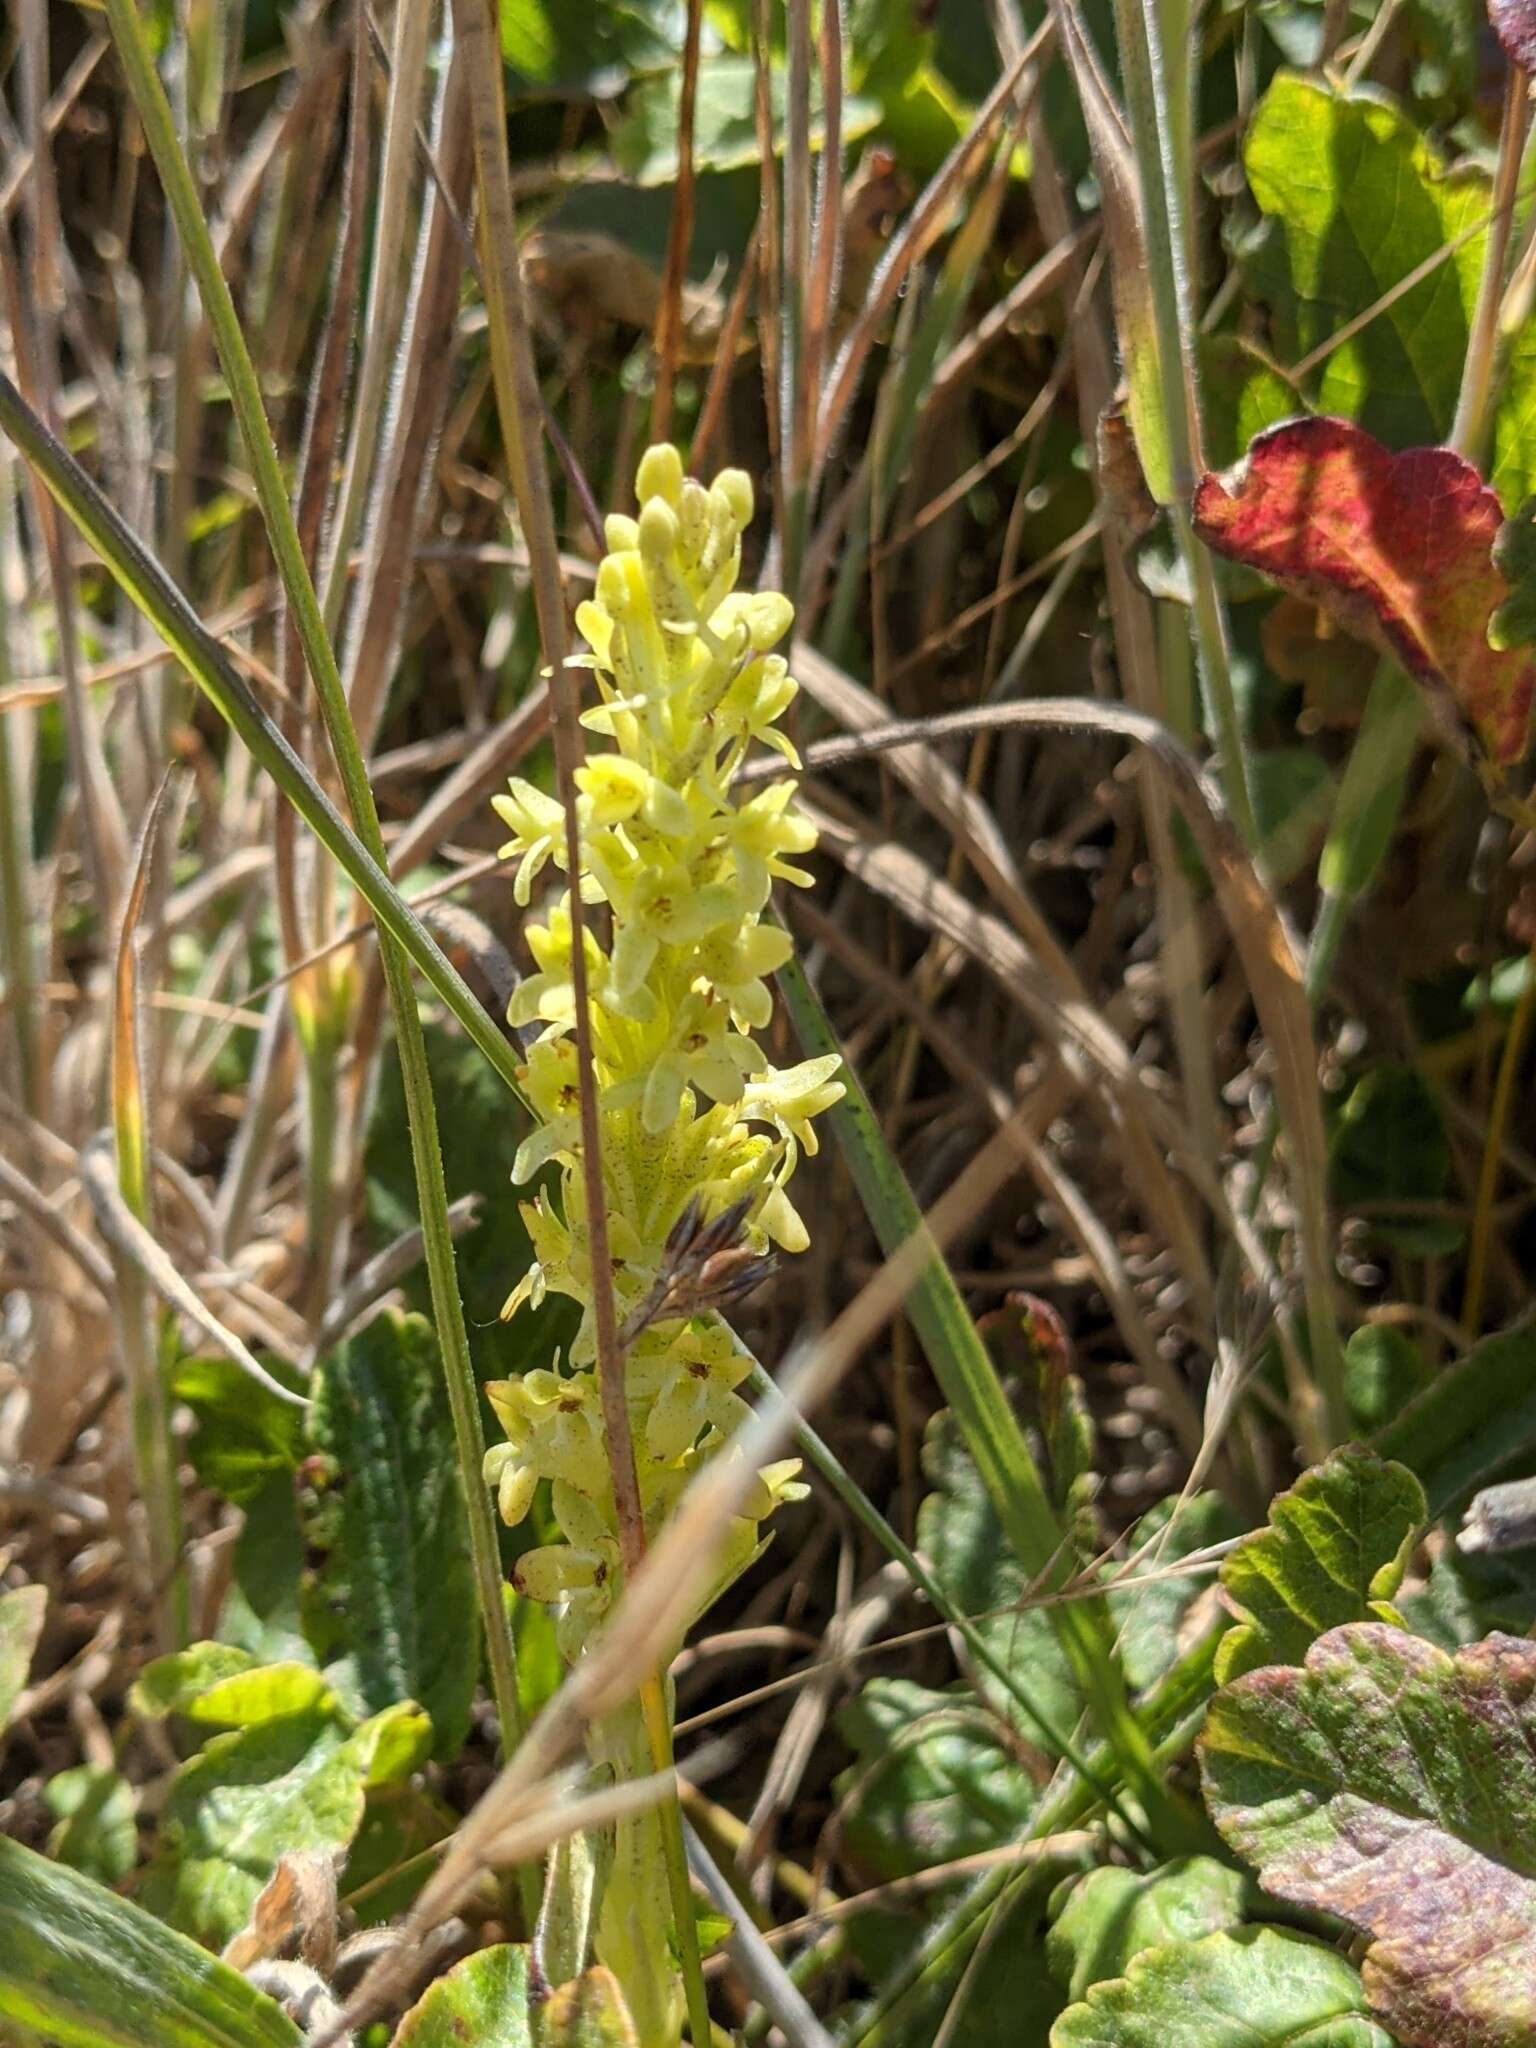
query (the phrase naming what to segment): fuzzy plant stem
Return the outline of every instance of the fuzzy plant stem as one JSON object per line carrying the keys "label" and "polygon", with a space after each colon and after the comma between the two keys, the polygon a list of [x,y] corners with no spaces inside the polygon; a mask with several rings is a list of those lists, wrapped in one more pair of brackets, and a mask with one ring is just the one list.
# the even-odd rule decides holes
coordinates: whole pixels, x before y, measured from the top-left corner
{"label": "fuzzy plant stem", "polygon": [[[373,794],[298,533],[255,372],[134,0],[108,0],[107,11],[118,54],[218,349],[275,559],[295,621],[361,847],[380,869],[387,859]],[[394,937],[381,928],[377,939],[389,995],[403,1080],[432,1304],[449,1399],[495,1702],[508,1748],[521,1736],[522,1718],[494,1522],[480,1477],[484,1454],[478,1390],[468,1348],[424,1038],[406,955]]]}

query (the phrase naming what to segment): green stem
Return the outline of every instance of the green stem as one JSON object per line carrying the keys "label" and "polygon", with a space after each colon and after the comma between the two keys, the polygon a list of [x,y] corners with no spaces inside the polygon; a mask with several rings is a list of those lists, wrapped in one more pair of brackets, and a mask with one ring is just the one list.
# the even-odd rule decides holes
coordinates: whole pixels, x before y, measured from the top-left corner
{"label": "green stem", "polygon": [[339,1101],[339,1056],[345,1040],[348,1005],[343,991],[327,976],[322,983],[322,1004],[299,1032],[304,1062],[305,1090],[306,1301],[310,1319],[318,1319],[325,1309],[339,1208],[335,1160]]}
{"label": "green stem", "polygon": [[[693,1927],[692,1901],[684,1858],[682,1903],[686,1910],[680,1913],[667,1846],[666,1801],[620,1820],[615,1826],[612,1862],[603,1885],[595,1939],[596,1956],[619,1980],[642,2048],[672,2048],[679,2039],[678,1973],[671,1954],[674,1931],[681,1954],[684,1926]],[[622,1782],[643,1778],[655,1763],[655,1746],[647,1725],[656,1710],[669,1722],[667,1706],[659,1694],[650,1712],[636,1700],[591,1726],[587,1741],[592,1758]],[[686,1976],[689,2016],[696,2047],[712,2041],[700,1967]],[[669,1803],[681,1846],[681,1826],[675,1801]],[[667,1871],[668,1883],[657,1883],[660,1869]],[[696,1930],[692,1948],[697,1959]]]}
{"label": "green stem", "polygon": [[[709,2048],[712,2034],[680,1804],[675,1793],[658,1804],[657,1816],[661,1829],[670,1903],[691,2033],[695,2048]],[[653,1766],[657,1771],[670,1771],[674,1765],[670,1685],[655,1676],[642,1688],[641,1701]]]}
{"label": "green stem", "polygon": [[1202,687],[1214,722],[1224,790],[1235,821],[1250,850],[1259,844],[1247,759],[1232,680],[1229,635],[1213,559],[1194,531],[1189,512],[1200,463],[1201,437],[1197,377],[1190,339],[1196,328],[1185,252],[1187,244],[1180,162],[1188,162],[1189,95],[1170,92],[1158,0],[1115,0],[1118,48],[1137,169],[1146,257],[1152,296],[1166,440],[1172,474],[1173,524],[1191,581],[1194,637]]}
{"label": "green stem", "polygon": [[[386,855],[369,779],[292,512],[254,369],[134,0],[106,0],[114,42],[221,359],[271,546],[297,628],[362,849],[382,873]],[[491,1505],[482,1475],[484,1448],[476,1383],[467,1343],[425,1045],[407,955],[392,933],[379,930],[379,949],[392,1009],[406,1101],[431,1296],[448,1391],[495,1698],[507,1747],[522,1731],[513,1645],[501,1591],[501,1568]]]}

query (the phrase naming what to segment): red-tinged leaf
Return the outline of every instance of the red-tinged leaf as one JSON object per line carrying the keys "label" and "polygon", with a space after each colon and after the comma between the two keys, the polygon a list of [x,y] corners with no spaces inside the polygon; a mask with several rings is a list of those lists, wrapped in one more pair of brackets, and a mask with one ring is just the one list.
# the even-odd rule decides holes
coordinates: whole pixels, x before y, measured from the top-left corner
{"label": "red-tinged leaf", "polygon": [[1527,2048],[1536,2036],[1536,1643],[1498,1633],[1451,1655],[1399,1629],[1368,1621],[1335,1629],[1312,1644],[1303,1669],[1279,1665],[1250,1673],[1216,1695],[1198,1748],[1207,1803],[1218,1830],[1278,1899],[1336,1915],[1369,1940],[1361,1974],[1371,2007],[1403,2048]]}
{"label": "red-tinged leaf", "polygon": [[1527,71],[1536,71],[1536,0],[1489,0],[1489,18],[1510,60]]}
{"label": "red-tinged leaf", "polygon": [[1315,418],[1286,422],[1257,436],[1243,462],[1225,476],[1205,475],[1193,503],[1196,528],[1212,549],[1259,569],[1395,659],[1423,686],[1454,736],[1503,766],[1519,761],[1525,750],[1536,668],[1528,651],[1496,651],[1488,642],[1489,618],[1509,595],[1509,585],[1492,558],[1503,517],[1497,498],[1471,465],[1451,450],[1433,447],[1394,454],[1357,426],[1339,419]]}

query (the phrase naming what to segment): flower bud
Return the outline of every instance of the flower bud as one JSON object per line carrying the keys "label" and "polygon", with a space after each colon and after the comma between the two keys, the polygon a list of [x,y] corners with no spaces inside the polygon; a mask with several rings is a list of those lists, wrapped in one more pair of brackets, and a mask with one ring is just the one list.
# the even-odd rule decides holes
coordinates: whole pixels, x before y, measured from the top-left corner
{"label": "flower bud", "polygon": [[717,474],[712,487],[713,492],[727,503],[733,523],[739,532],[743,532],[751,523],[754,511],[754,495],[752,483],[746,472],[738,468],[729,468]]}
{"label": "flower bud", "polygon": [[642,506],[655,496],[676,507],[683,485],[683,467],[678,450],[668,442],[650,447],[641,459],[636,477],[637,493]]}
{"label": "flower bud", "polygon": [[596,602],[616,618],[624,617],[629,607],[629,585],[622,554],[615,553],[605,557],[599,567],[595,588]]}
{"label": "flower bud", "polygon": [[621,514],[610,514],[605,518],[604,525],[605,544],[609,552],[634,551],[639,546],[637,522],[632,518]]}
{"label": "flower bud", "polygon": [[648,562],[663,561],[678,544],[679,519],[669,505],[659,497],[651,497],[643,504],[638,525],[638,545],[643,558]]}
{"label": "flower bud", "polygon": [[765,653],[773,647],[789,632],[794,620],[794,606],[787,597],[778,592],[766,591],[752,595],[746,602],[745,615],[752,647],[756,652]]}
{"label": "flower bud", "polygon": [[710,530],[710,493],[694,479],[689,479],[683,486],[679,510],[685,546],[695,555],[702,546]]}

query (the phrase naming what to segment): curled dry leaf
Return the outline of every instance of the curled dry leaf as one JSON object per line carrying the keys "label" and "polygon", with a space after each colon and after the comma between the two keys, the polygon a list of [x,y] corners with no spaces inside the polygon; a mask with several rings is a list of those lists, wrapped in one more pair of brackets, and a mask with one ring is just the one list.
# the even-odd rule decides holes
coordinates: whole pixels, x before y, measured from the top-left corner
{"label": "curled dry leaf", "polygon": [[1489,620],[1510,589],[1492,554],[1503,521],[1498,499],[1472,466],[1448,448],[1424,448],[1396,454],[1346,420],[1319,418],[1288,421],[1259,435],[1234,471],[1202,478],[1194,500],[1195,526],[1211,548],[1261,571],[1400,663],[1427,691],[1444,724],[1475,754],[1507,767],[1525,752],[1536,668],[1527,651],[1498,651],[1488,644]]}
{"label": "curled dry leaf", "polygon": [[1312,1646],[1303,1669],[1276,1667],[1250,1673],[1215,1697],[1199,1747],[1207,1804],[1227,1844],[1254,1864],[1264,1888],[1288,1902],[1333,1913],[1370,1938],[1362,1979],[1373,2010],[1404,2048],[1519,2048],[1536,2031],[1536,1642],[1496,1633],[1452,1656],[1402,1630],[1366,1621],[1333,1630]]}

